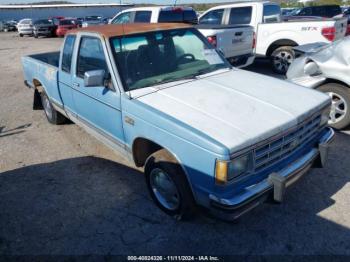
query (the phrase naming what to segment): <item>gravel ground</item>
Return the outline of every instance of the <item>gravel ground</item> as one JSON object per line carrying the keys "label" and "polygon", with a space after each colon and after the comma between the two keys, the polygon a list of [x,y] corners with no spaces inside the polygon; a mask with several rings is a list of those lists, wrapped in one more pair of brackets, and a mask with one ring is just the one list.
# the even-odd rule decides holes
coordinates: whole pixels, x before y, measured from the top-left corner
{"label": "gravel ground", "polygon": [[[152,202],[147,192],[142,173],[121,157],[105,147],[74,124],[55,126],[47,122],[43,112],[32,110],[32,91],[24,87],[20,57],[27,54],[58,50],[62,39],[49,39],[19,38],[13,33],[0,33],[0,40],[0,182],[0,254],[59,254],[63,255],[74,254],[230,254],[345,254],[350,255],[350,187],[349,179],[350,141],[349,132],[338,133],[330,151],[328,167],[321,169],[315,169],[289,190],[286,201],[281,205],[265,204],[245,216],[237,223],[226,223],[200,213],[192,222],[177,222],[162,213]],[[259,61],[251,70],[268,73],[267,64]]]}

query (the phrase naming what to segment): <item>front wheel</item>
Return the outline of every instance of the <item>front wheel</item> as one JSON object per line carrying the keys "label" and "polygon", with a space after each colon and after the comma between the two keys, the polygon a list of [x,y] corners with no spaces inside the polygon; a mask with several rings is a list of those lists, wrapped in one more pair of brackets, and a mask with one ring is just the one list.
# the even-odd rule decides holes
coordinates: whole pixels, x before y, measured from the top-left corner
{"label": "front wheel", "polygon": [[169,215],[174,217],[178,220],[192,218],[195,208],[195,202],[189,185],[184,172],[181,167],[168,151],[162,149],[151,155],[147,161],[145,168],[146,183],[151,196],[154,201],[160,209]]}
{"label": "front wheel", "polygon": [[41,102],[46,116],[48,121],[52,124],[58,125],[66,122],[67,118],[65,117],[57,111],[54,108],[48,97],[45,92],[42,92],[41,95]]}
{"label": "front wheel", "polygon": [[19,36],[22,37],[23,37],[23,34],[20,33]]}
{"label": "front wheel", "polygon": [[281,74],[286,74],[291,63],[294,61],[295,57],[295,53],[291,46],[281,46],[283,47],[276,48],[272,53],[270,58],[273,71],[276,73]]}
{"label": "front wheel", "polygon": [[338,129],[342,129],[346,127],[350,124],[350,113],[349,109],[350,105],[350,88],[344,85],[336,83],[329,83],[319,87],[318,90],[322,91],[330,96],[332,100],[332,104],[328,124],[332,127]]}

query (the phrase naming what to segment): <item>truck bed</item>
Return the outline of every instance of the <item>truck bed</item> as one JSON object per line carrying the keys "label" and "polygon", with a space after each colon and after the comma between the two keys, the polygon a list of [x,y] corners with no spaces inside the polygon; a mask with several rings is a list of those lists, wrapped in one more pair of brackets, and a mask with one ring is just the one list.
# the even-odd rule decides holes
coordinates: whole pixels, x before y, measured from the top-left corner
{"label": "truck bed", "polygon": [[56,102],[56,104],[62,104],[61,97],[58,87],[58,72],[59,60],[60,52],[51,52],[47,53],[36,54],[28,56],[22,57],[22,63],[26,85],[30,87],[41,86],[45,91],[50,98],[52,102]]}
{"label": "truck bed", "polygon": [[206,37],[210,37],[215,36],[217,43],[216,47],[222,51],[226,58],[236,58],[241,56],[253,54],[253,46],[254,30],[252,26],[246,25],[216,25],[201,24],[194,26]]}
{"label": "truck bed", "polygon": [[38,60],[42,62],[58,68],[59,66],[59,60],[60,52],[51,52],[47,53],[43,53],[27,56],[33,59]]}

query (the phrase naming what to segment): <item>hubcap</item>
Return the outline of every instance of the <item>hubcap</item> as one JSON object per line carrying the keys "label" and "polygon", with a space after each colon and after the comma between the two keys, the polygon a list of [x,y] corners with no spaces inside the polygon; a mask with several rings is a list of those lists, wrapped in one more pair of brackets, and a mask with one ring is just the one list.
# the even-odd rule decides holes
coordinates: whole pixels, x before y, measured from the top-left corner
{"label": "hubcap", "polygon": [[44,110],[49,119],[53,118],[52,117],[52,108],[51,104],[49,100],[45,95],[44,98],[43,104]]}
{"label": "hubcap", "polygon": [[331,97],[332,101],[331,109],[330,113],[329,124],[334,124],[340,122],[345,116],[347,112],[347,105],[345,99],[340,95],[336,93],[332,92],[327,92],[327,94]]}
{"label": "hubcap", "polygon": [[274,58],[274,65],[277,70],[282,72],[286,72],[293,61],[294,60],[294,56],[289,52],[285,51],[280,51],[282,52],[277,53]]}
{"label": "hubcap", "polygon": [[153,192],[155,196],[161,205],[167,209],[171,210],[175,210],[179,207],[180,203],[180,196],[178,191],[174,182],[171,178],[166,172],[161,169],[157,168],[156,168],[151,171],[150,176],[150,184]]}

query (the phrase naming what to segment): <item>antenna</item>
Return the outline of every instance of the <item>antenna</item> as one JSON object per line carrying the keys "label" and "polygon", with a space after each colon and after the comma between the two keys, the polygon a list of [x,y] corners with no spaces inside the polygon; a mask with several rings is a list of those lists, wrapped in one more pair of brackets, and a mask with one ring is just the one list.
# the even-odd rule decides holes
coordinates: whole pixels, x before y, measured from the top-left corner
{"label": "antenna", "polygon": [[174,0],[174,8],[177,4],[177,0]]}

